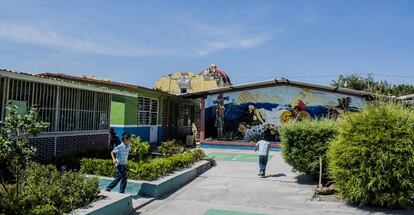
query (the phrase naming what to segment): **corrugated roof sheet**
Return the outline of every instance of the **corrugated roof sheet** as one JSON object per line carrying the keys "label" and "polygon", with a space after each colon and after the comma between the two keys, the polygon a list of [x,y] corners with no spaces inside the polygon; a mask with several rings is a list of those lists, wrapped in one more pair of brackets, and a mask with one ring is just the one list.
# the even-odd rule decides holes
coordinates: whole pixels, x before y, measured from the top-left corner
{"label": "corrugated roof sheet", "polygon": [[308,83],[304,82],[290,80],[283,78],[279,78],[271,80],[258,82],[242,84],[225,87],[208,90],[198,91],[180,95],[180,97],[187,98],[196,98],[208,95],[242,90],[260,88],[274,86],[288,85],[302,87],[322,90],[327,91],[336,92],[346,94],[359,96],[363,96],[367,97],[368,96],[373,97],[378,96],[385,97],[387,96],[370,93],[368,92],[336,87],[317,84]]}
{"label": "corrugated roof sheet", "polygon": [[130,89],[138,89],[155,92],[163,94],[166,94],[170,96],[175,96],[175,95],[165,92],[156,90],[141,86],[118,82],[97,79],[85,77],[78,77],[64,74],[60,73],[41,73],[36,75],[40,77],[50,78],[63,79],[67,79],[75,81],[80,81],[84,82],[97,83],[109,85],[113,86],[129,88]]}
{"label": "corrugated roof sheet", "polygon": [[409,100],[414,99],[414,94],[410,94],[406,95],[398,97],[398,99],[405,100]]}
{"label": "corrugated roof sheet", "polygon": [[45,83],[62,86],[69,87],[77,88],[94,91],[104,92],[108,93],[124,95],[129,96],[136,97],[136,94],[130,93],[126,91],[122,91],[101,86],[97,86],[92,84],[87,84],[69,80],[65,80],[51,77],[45,77],[33,74],[15,71],[12,70],[0,69],[0,76],[17,79],[38,82]]}

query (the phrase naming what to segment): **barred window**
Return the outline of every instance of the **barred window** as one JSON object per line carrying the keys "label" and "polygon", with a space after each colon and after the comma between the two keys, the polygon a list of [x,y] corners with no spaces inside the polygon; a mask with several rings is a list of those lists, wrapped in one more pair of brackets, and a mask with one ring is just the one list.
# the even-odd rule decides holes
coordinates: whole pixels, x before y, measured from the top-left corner
{"label": "barred window", "polygon": [[193,105],[181,104],[180,103],[179,118],[179,126],[191,126],[193,121],[194,121],[194,107]]}
{"label": "barred window", "polygon": [[57,86],[48,84],[14,79],[9,79],[8,97],[7,100],[8,105],[14,105],[18,107],[18,112],[22,113],[26,112],[28,108],[33,107],[37,108],[41,119],[43,121],[50,123],[49,127],[44,131],[49,132],[54,131],[56,122],[55,118],[56,108],[56,100]]}
{"label": "barred window", "polygon": [[138,120],[137,120],[139,125],[157,125],[158,123],[158,100],[145,97],[138,97],[138,117],[137,115]]}
{"label": "barred window", "polygon": [[59,130],[62,131],[76,131],[99,130],[104,130],[109,129],[109,124],[108,119],[110,102],[110,95],[108,94],[84,90],[65,87],[61,87],[61,91],[60,114],[60,120],[61,122]]}
{"label": "barred window", "polygon": [[0,122],[3,118],[3,112],[5,104],[5,99],[6,95],[5,97],[6,89],[6,82],[4,78],[0,77]]}
{"label": "barred window", "polygon": [[6,100],[9,105],[13,104],[17,106],[19,111],[27,111],[28,108],[33,107],[37,108],[42,121],[49,122],[50,126],[46,130],[46,132],[63,132],[80,131],[105,130],[109,130],[109,109],[111,102],[111,95],[108,93],[103,93],[68,87],[63,87],[49,84],[13,79],[8,79],[9,83],[8,91]]}

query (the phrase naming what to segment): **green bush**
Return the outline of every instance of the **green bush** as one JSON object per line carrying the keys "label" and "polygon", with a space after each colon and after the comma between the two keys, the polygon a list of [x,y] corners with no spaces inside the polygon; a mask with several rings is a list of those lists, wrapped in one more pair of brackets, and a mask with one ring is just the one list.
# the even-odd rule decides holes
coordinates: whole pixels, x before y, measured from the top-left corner
{"label": "green bush", "polygon": [[321,119],[319,120],[308,120],[288,123],[282,126],[281,131],[282,155],[285,161],[295,169],[300,172],[314,176],[319,175],[319,169],[320,165],[319,160],[319,155],[325,160],[327,148],[331,139],[334,138],[337,133],[336,124],[334,121],[327,119]]}
{"label": "green bush", "polygon": [[172,156],[176,154],[182,153],[185,151],[184,147],[179,144],[178,144],[176,140],[170,140],[168,141],[162,142],[161,146],[158,147],[159,153],[164,157],[168,157]]}
{"label": "green bush", "polygon": [[53,165],[43,166],[35,163],[31,163],[26,171],[22,176],[21,191],[17,199],[15,194],[16,184],[8,185],[8,191],[0,190],[0,196],[2,200],[0,204],[0,213],[11,214],[62,214],[67,213],[77,208],[87,205],[96,199],[99,192],[98,182],[98,178],[87,178],[82,174],[74,172],[68,172],[60,173]]}
{"label": "green bush", "polygon": [[[174,155],[170,157],[154,159],[149,162],[140,162],[128,161],[127,166],[128,178],[136,180],[144,180],[151,181],[167,175],[184,168],[198,161],[202,160],[206,158],[206,156],[203,151],[199,150],[194,150],[180,154]],[[101,159],[81,159],[81,171],[85,173],[103,176],[112,177],[116,174],[116,168],[109,159],[105,160]]]}
{"label": "green bush", "polygon": [[350,202],[361,205],[377,205],[392,208],[406,208],[413,204],[411,197],[414,196],[414,112],[397,104],[381,103],[376,106],[368,105],[359,112],[345,115],[340,122],[338,138],[331,143],[328,152],[330,177],[334,180],[335,185],[339,188],[341,195]]}
{"label": "green bush", "polygon": [[80,169],[80,160],[83,158],[98,158],[103,159],[110,158],[110,155],[111,149],[107,148],[102,148],[98,149],[94,149],[82,151],[80,152],[63,155],[53,157],[52,160],[52,164],[53,164],[58,168],[62,168],[60,167],[65,166],[67,170],[76,170]]}
{"label": "green bush", "polygon": [[143,142],[139,136],[134,136],[136,137],[131,138],[131,143],[130,145],[131,149],[130,156],[132,160],[137,161],[142,161],[150,152],[150,145],[148,142],[144,141]]}

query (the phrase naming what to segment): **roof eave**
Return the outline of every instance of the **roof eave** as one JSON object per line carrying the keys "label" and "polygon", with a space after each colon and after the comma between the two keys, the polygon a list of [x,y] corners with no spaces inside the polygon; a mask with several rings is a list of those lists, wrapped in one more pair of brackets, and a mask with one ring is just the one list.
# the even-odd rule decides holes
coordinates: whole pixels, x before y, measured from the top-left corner
{"label": "roof eave", "polygon": [[22,80],[48,84],[66,87],[75,88],[92,91],[106,93],[116,94],[120,95],[133,97],[137,97],[137,95],[135,94],[115,90],[104,87],[100,87],[92,85],[92,86],[81,84],[77,82],[68,81],[64,81],[60,79],[58,80],[50,78],[39,77],[35,75],[26,73],[22,73],[8,70],[0,69],[0,76],[3,77],[12,78]]}
{"label": "roof eave", "polygon": [[132,89],[138,89],[146,91],[159,93],[165,95],[175,97],[177,97],[177,95],[171,94],[166,92],[160,91],[145,87],[141,86],[123,83],[110,81],[98,80],[94,80],[89,78],[85,78],[68,75],[64,74],[50,73],[41,73],[36,75],[39,76],[47,78],[53,78],[68,79],[74,81],[81,81],[88,82],[93,85],[101,84],[127,88]]}
{"label": "roof eave", "polygon": [[318,89],[328,91],[336,92],[353,95],[364,96],[373,96],[388,97],[383,95],[371,93],[368,92],[336,87],[317,84],[313,84],[304,82],[290,80],[283,78],[278,78],[266,81],[249,83],[225,87],[209,90],[198,91],[181,95],[179,96],[186,98],[194,98],[201,97],[213,94],[222,93],[240,90],[246,89],[266,87],[267,86],[290,85]]}

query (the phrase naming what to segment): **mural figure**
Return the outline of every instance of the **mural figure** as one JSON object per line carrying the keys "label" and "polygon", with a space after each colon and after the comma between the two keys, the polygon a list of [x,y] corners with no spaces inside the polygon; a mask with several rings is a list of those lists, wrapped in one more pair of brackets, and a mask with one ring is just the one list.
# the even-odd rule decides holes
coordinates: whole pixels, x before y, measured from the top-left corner
{"label": "mural figure", "polygon": [[242,119],[247,125],[255,125],[264,124],[263,116],[262,115],[261,111],[254,106],[255,105],[249,104],[251,105],[248,105]]}
{"label": "mural figure", "polygon": [[[301,121],[311,118],[330,117],[334,119],[338,118],[342,114],[347,111],[355,111],[366,103],[365,98],[353,96],[344,97],[343,94],[333,93],[288,86],[279,86],[276,87],[239,91],[216,95],[209,96],[206,101],[206,137],[230,140],[254,141],[260,138],[269,141],[279,141],[279,132],[282,125],[290,121]],[[213,127],[213,124],[216,129],[208,129]]]}
{"label": "mural figure", "polygon": [[255,141],[261,138],[264,132],[264,126],[262,125],[252,125],[254,126],[249,125],[244,122],[241,122],[238,127],[238,131],[242,134],[244,142],[245,141]]}
{"label": "mural figure", "polygon": [[253,141],[264,138],[267,140],[275,141],[275,136],[278,132],[277,131],[277,127],[273,124],[265,121],[264,114],[270,112],[263,109],[257,109],[253,104],[249,104],[243,114],[240,120],[241,122],[238,126],[238,130],[242,135],[244,141]]}
{"label": "mural figure", "polygon": [[310,116],[309,112],[306,111],[306,105],[302,100],[298,100],[294,106],[291,112],[292,112],[292,119],[294,119],[296,121],[301,121],[310,118]]}
{"label": "mural figure", "polygon": [[223,129],[224,131],[224,124],[225,110],[223,94],[219,94],[217,98],[216,111],[215,127],[217,128],[217,138],[220,140],[222,140],[224,136]]}
{"label": "mural figure", "polygon": [[353,107],[350,107],[352,100],[350,97],[341,97],[343,98],[338,98],[338,105],[337,105],[334,107],[329,107],[329,116],[331,119],[335,119],[335,120],[341,117],[345,112],[350,111],[357,111],[357,109]]}
{"label": "mural figure", "polygon": [[224,71],[219,70],[215,64],[211,64],[210,67],[209,67],[200,73],[200,75],[204,75],[207,77],[213,77],[217,84],[217,86],[222,87],[226,86],[231,85],[230,79],[229,78],[226,73],[222,72]]}

